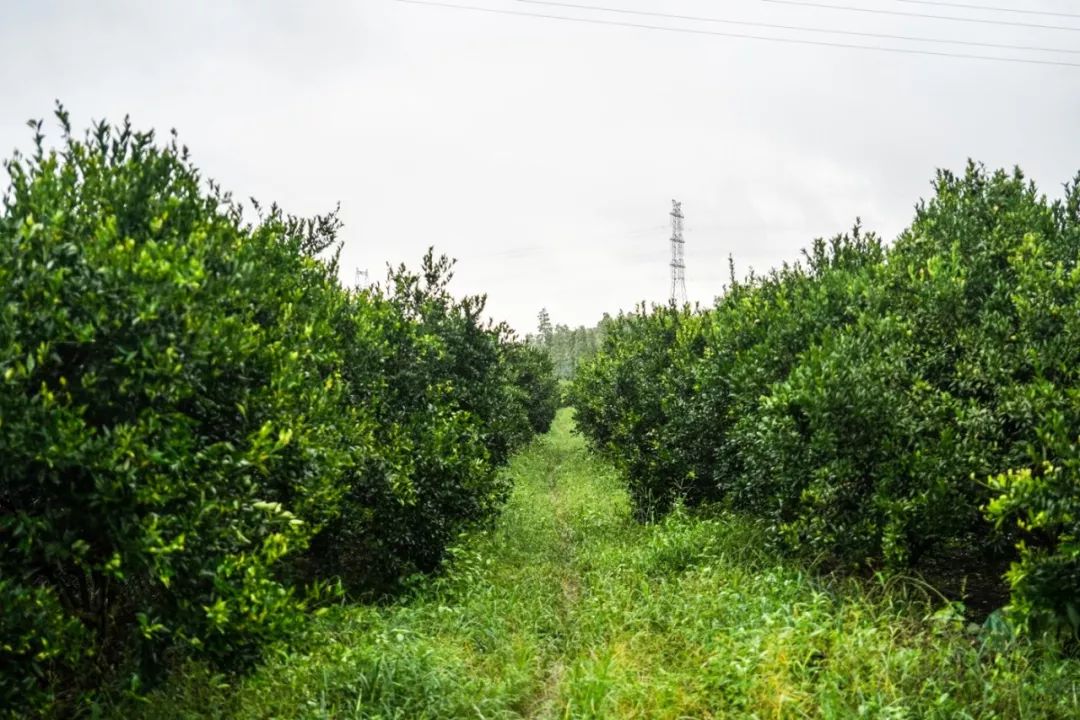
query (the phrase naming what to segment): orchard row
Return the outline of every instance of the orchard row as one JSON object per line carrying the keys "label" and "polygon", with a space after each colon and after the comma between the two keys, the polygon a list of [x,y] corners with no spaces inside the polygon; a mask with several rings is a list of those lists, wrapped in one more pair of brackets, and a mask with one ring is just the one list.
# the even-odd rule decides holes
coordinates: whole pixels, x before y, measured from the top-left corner
{"label": "orchard row", "polygon": [[255,662],[268,643],[284,636],[327,601],[382,596],[410,574],[434,569],[460,531],[492,518],[509,490],[497,471],[513,450],[549,426],[555,411],[557,389],[548,357],[483,319],[483,297],[454,298],[447,289],[452,262],[429,253],[418,274],[399,267],[381,287],[353,291],[340,286],[335,259],[326,260],[339,224],[334,215],[300,221],[271,206],[247,221],[238,203],[199,175],[184,148],[123,126],[98,125],[82,139],[72,136],[66,113],[58,111],[64,139],[56,150],[45,149],[39,126],[34,152],[6,163],[10,181],[0,216],[0,706],[17,715],[72,712],[108,692],[138,692],[187,657],[232,670]]}
{"label": "orchard row", "polygon": [[1076,633],[1080,628],[1080,267],[1080,186],[1071,182],[1060,200],[1050,202],[1017,172],[991,172],[971,164],[962,175],[939,172],[933,198],[918,205],[913,223],[890,247],[860,230],[812,245],[801,262],[731,285],[711,309],[644,307],[611,323],[599,353],[579,368],[572,393],[579,425],[591,442],[623,468],[639,514],[646,518],[665,512],[674,502],[717,503],[760,518],[777,547],[835,567],[894,570],[943,566],[954,574],[1007,571],[1012,600],[1005,613],[1019,630]]}

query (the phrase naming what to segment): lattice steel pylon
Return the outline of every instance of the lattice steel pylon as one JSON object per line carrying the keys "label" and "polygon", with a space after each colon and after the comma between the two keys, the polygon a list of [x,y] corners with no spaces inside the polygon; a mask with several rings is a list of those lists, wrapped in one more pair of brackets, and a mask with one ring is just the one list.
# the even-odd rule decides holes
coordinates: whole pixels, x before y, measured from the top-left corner
{"label": "lattice steel pylon", "polygon": [[671,269],[671,284],[670,299],[671,303],[681,305],[687,303],[687,296],[685,282],[685,265],[683,229],[683,221],[684,217],[682,213],[681,202],[672,199],[672,230],[671,245],[672,257],[670,265]]}

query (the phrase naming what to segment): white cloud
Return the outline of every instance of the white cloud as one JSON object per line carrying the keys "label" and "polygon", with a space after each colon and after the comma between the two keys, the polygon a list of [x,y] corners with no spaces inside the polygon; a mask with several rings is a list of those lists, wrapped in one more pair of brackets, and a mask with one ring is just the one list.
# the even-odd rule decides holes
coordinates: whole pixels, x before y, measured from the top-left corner
{"label": "white cloud", "polygon": [[[810,47],[595,26],[409,6],[387,0],[343,2],[6,3],[0,28],[0,81],[5,89],[0,116],[0,154],[30,141],[23,120],[49,114],[54,97],[64,100],[79,121],[130,114],[139,127],[177,128],[203,170],[240,196],[276,200],[295,213],[313,213],[342,202],[345,278],[359,265],[379,277],[386,262],[415,262],[429,244],[459,258],[458,291],[489,293],[491,313],[527,331],[544,305],[556,321],[578,325],[642,300],[663,300],[668,288],[667,215],[673,196],[683,200],[687,216],[687,277],[691,298],[708,302],[726,279],[729,252],[740,270],[791,261],[813,237],[846,230],[858,215],[889,238],[903,227],[938,166],[960,167],[969,155],[993,165],[1021,165],[1051,194],[1077,170],[1080,68],[1052,68]],[[752,2],[619,0],[620,7],[952,38],[1054,45],[1078,49],[1078,34],[852,16]],[[512,0],[471,0],[489,7],[530,10]]]}

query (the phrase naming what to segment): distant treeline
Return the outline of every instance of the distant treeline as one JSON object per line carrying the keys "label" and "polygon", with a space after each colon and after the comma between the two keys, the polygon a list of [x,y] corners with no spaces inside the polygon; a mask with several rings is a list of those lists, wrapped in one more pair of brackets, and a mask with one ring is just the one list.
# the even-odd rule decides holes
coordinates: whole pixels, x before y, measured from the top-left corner
{"label": "distant treeline", "polygon": [[997,568],[1012,562],[1007,578],[1013,596],[1005,614],[1018,629],[1080,631],[1080,185],[1069,183],[1062,199],[1050,202],[1018,171],[992,173],[972,163],[963,174],[938,173],[933,198],[918,205],[913,223],[890,247],[861,229],[812,245],[801,262],[731,285],[711,309],[647,307],[607,323],[600,351],[578,369],[572,392],[579,425],[592,444],[623,468],[641,518],[666,512],[676,500],[720,503],[761,518],[777,547],[834,566],[895,571],[910,567]]}
{"label": "distant treeline", "polygon": [[573,329],[565,325],[559,324],[553,325],[549,314],[545,307],[538,315],[538,325],[537,332],[526,336],[527,344],[544,350],[553,363],[556,377],[562,381],[572,378],[580,362],[596,353],[603,339],[606,328],[613,320],[606,313],[596,327],[587,328],[582,326]]}
{"label": "distant treeline", "polygon": [[301,221],[271,207],[249,222],[233,199],[200,176],[184,148],[122,125],[97,124],[83,139],[75,138],[61,109],[62,144],[46,150],[39,124],[33,152],[6,163],[10,183],[0,208],[0,717],[94,715],[97,698],[141,691],[190,658],[230,672],[256,662],[265,646],[295,630],[307,611],[346,597],[372,598],[392,590],[407,575],[434,569],[460,532],[492,518],[508,493],[508,479],[498,471],[513,450],[547,428],[556,412],[557,388],[548,356],[483,318],[483,297],[455,298],[448,289],[452,262],[428,252],[417,273],[399,266],[381,286],[354,292],[341,287],[332,250],[339,223],[333,215]]}

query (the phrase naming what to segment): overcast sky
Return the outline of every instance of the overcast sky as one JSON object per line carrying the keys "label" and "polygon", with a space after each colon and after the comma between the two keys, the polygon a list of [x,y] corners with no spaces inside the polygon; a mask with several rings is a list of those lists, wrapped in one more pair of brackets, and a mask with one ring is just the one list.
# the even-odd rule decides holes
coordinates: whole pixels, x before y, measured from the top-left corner
{"label": "overcast sky", "polygon": [[[725,283],[729,253],[740,273],[792,260],[813,238],[848,229],[856,217],[891,240],[906,225],[938,166],[960,169],[969,156],[992,166],[1020,165],[1052,197],[1080,168],[1080,68],[868,51],[563,21],[371,0],[340,2],[73,2],[0,0],[0,156],[29,145],[28,118],[49,116],[55,98],[65,103],[78,124],[130,114],[138,128],[177,129],[202,170],[239,196],[278,202],[291,212],[310,215],[340,204],[344,228],[343,275],[350,283],[357,267],[381,278],[387,262],[415,264],[428,245],[459,259],[456,290],[488,293],[490,314],[528,332],[545,305],[557,323],[585,324],[642,300],[665,301],[669,288],[669,214],[672,197],[684,202],[689,299],[709,303]],[[461,0],[459,4],[511,11],[810,40],[1080,63],[1080,32],[825,9],[764,0],[579,0],[577,4],[836,30],[1065,49],[1064,53],[936,44],[548,7],[511,0]],[[965,10],[896,0],[819,0],[821,4],[1080,28],[1080,0],[965,0],[969,3],[1073,14],[1077,17]]]}

